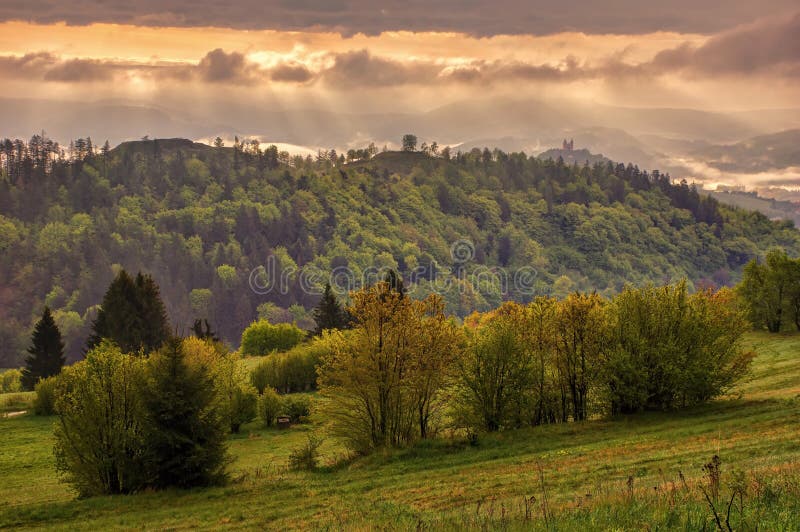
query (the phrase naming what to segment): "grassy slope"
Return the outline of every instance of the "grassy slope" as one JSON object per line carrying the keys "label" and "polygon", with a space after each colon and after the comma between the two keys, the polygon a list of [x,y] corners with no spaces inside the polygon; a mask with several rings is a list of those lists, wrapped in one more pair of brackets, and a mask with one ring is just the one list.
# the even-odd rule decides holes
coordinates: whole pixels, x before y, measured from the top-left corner
{"label": "grassy slope", "polygon": [[[683,526],[694,528],[687,508],[694,508],[704,520],[710,515],[704,505],[691,500],[680,507],[688,513],[679,515],[670,506],[640,502],[620,504],[629,475],[634,477],[634,488],[646,502],[655,487],[664,492],[682,470],[691,483],[703,475],[701,468],[715,452],[722,457],[724,472],[739,467],[762,475],[784,470],[796,481],[800,467],[800,335],[769,336],[755,333],[748,338],[758,352],[752,378],[730,398],[680,413],[646,414],[618,419],[514,431],[483,437],[476,448],[449,439],[431,442],[406,450],[375,455],[310,473],[287,472],[285,466],[289,451],[303,441],[308,428],[302,427],[283,432],[260,429],[255,422],[231,440],[236,481],[227,487],[181,492],[154,493],[76,501],[66,485],[60,484],[53,469],[51,431],[54,418],[18,417],[0,421],[0,527],[54,527],[74,529],[178,527],[291,528],[331,525],[336,528],[378,523],[385,526],[414,527],[419,519],[447,527],[480,526],[477,516],[497,524],[505,512],[521,514],[523,496],[542,498],[537,463],[542,465],[551,509],[559,510],[590,505],[592,512],[568,511],[561,528],[608,526],[611,522],[638,529],[657,518],[664,524],[680,518]],[[800,508],[797,499],[775,510],[774,523],[785,525]],[[342,450],[329,441],[323,448],[326,461],[333,463],[342,456]],[[771,522],[765,513],[761,522]]]}

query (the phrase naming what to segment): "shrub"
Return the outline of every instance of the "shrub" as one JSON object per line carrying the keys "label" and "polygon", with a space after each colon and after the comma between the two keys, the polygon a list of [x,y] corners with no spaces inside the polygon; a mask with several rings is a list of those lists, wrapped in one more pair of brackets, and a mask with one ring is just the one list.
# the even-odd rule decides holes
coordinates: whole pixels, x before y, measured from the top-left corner
{"label": "shrub", "polygon": [[283,398],[280,414],[288,416],[292,423],[300,423],[307,422],[310,415],[311,407],[311,399],[305,395],[291,395]]}
{"label": "shrub", "polygon": [[147,359],[123,354],[115,344],[104,341],[87,353],[86,359],[66,369],[55,381],[56,411],[60,418],[55,430],[55,452],[57,469],[81,496],[137,492],[145,488],[186,487],[213,484],[224,480],[227,461],[225,442],[227,423],[218,412],[221,406],[208,366],[194,363],[184,353],[181,340],[172,340]]}
{"label": "shrub", "polygon": [[36,415],[45,416],[50,416],[55,414],[56,393],[58,376],[52,376],[44,379],[40,379],[34,388],[35,396],[33,403],[33,410]]}
{"label": "shrub", "polygon": [[746,328],[746,320],[735,307],[732,292],[724,289],[716,294],[705,290],[689,296],[685,283],[672,286],[626,289],[613,300],[612,324],[609,329],[614,331],[613,346],[607,367],[612,413],[627,413],[642,410],[662,410],[704,402],[725,392],[748,371],[752,356],[741,348],[741,337]]}
{"label": "shrub", "polygon": [[214,382],[220,415],[226,420],[231,432],[238,433],[242,424],[249,422],[256,416],[257,397],[257,391],[248,381],[248,373],[243,365],[241,357],[238,353],[229,353],[223,344],[207,339],[201,339],[194,337],[182,339],[182,348],[190,365],[201,366],[207,368]]}
{"label": "shrub", "polygon": [[232,433],[238,433],[242,424],[249,422],[255,418],[258,396],[256,389],[250,384],[248,374],[241,361],[241,357],[236,353],[231,353],[219,358],[212,369],[212,373],[220,404],[221,414],[228,424]]}
{"label": "shrub", "polygon": [[265,388],[272,387],[283,393],[293,393],[309,391],[316,389],[316,372],[322,355],[328,351],[328,332],[323,337],[317,338],[306,344],[301,344],[284,353],[275,353],[267,357],[252,370],[251,377],[251,382],[261,394]]}
{"label": "shrub", "polygon": [[281,413],[283,403],[278,393],[272,388],[265,388],[258,401],[258,410],[259,416],[262,420],[265,426],[269,427],[273,425],[277,416]]}
{"label": "shrub", "polygon": [[242,425],[251,421],[256,417],[257,412],[258,395],[256,389],[244,382],[240,387],[234,389],[230,406],[230,429],[232,433],[238,434]]}
{"label": "shrub", "polygon": [[135,492],[146,486],[146,474],[143,462],[145,451],[140,385],[142,380],[145,360],[139,357],[124,355],[116,345],[104,340],[88,353],[84,360],[64,370],[57,380],[56,407],[60,420],[55,429],[55,453],[57,469],[81,496]]}
{"label": "shrub", "polygon": [[303,445],[292,450],[289,457],[289,467],[293,470],[302,470],[309,471],[317,469],[319,458],[319,448],[324,441],[320,438],[312,434],[307,437],[307,441]]}
{"label": "shrub", "polygon": [[252,323],[242,333],[241,348],[242,355],[259,356],[268,354],[273,351],[283,351],[291,348],[298,344],[306,337],[307,333],[293,324],[272,324],[263,319]]}
{"label": "shrub", "polygon": [[18,369],[10,369],[0,373],[0,393],[13,393],[22,391],[21,377],[23,373]]}

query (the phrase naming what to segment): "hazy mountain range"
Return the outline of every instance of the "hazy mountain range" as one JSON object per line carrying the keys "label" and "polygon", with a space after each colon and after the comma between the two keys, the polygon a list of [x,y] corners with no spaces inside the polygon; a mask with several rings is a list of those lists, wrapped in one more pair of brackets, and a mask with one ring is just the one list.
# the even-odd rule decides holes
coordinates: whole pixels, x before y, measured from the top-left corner
{"label": "hazy mountain range", "polygon": [[315,151],[320,148],[344,149],[369,144],[396,146],[403,133],[415,133],[421,140],[466,150],[486,147],[537,154],[561,145],[563,138],[574,138],[576,147],[618,161],[632,162],[643,168],[658,168],[690,181],[775,186],[800,185],[800,109],[772,110],[724,113],[665,108],[628,108],[569,101],[556,102],[527,99],[497,98],[448,104],[423,112],[355,113],[313,109],[278,109],[235,101],[214,104],[213,109],[191,105],[163,107],[121,101],[69,102],[26,99],[0,99],[5,118],[0,136],[25,138],[44,129],[49,136],[61,142],[90,135],[97,144],[107,139],[113,144],[143,137],[184,137],[203,139],[243,137],[295,146],[294,151]]}

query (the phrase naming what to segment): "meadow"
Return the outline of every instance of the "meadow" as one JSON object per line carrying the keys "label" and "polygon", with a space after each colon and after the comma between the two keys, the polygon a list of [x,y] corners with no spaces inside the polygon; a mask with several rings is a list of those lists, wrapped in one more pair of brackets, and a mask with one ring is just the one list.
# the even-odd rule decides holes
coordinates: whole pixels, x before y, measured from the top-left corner
{"label": "meadow", "polygon": [[[57,419],[27,414],[0,419],[0,528],[48,528],[77,530],[222,528],[243,529],[536,529],[561,530],[590,529],[727,529],[727,519],[734,529],[800,530],[800,397],[800,334],[750,333],[746,341],[757,353],[750,377],[727,397],[679,412],[641,414],[481,435],[473,445],[463,437],[441,438],[399,450],[389,450],[364,457],[350,457],[334,441],[326,440],[322,448],[322,467],[313,472],[291,472],[287,466],[290,451],[303,443],[316,425],[299,425],[287,430],[263,429],[258,420],[243,427],[241,434],[230,437],[232,482],[225,487],[77,499],[54,471],[52,428]],[[25,404],[24,397],[0,398],[0,411],[6,412]],[[722,460],[717,474],[703,468],[716,454]]]}

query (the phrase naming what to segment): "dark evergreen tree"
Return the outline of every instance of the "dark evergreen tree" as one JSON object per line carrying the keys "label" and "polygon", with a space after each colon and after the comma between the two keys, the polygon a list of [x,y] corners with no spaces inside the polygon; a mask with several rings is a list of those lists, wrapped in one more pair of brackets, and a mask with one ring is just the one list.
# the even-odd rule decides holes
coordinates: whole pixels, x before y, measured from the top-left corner
{"label": "dark evergreen tree", "polygon": [[170,339],[148,362],[146,392],[144,396],[146,456],[145,462],[150,485],[157,488],[176,487],[184,488],[217,484],[226,479],[225,468],[228,462],[226,447],[226,427],[219,410],[214,383],[207,367],[201,364],[191,364],[187,362],[180,339]]}
{"label": "dark evergreen tree", "polygon": [[349,320],[348,314],[343,308],[334,294],[330,283],[326,283],[325,289],[321,299],[313,312],[313,316],[316,323],[315,335],[321,334],[323,330],[330,329],[342,329],[347,328]]}
{"label": "dark evergreen tree", "polygon": [[142,329],[141,335],[142,347],[148,352],[159,348],[171,335],[169,323],[165,307],[161,297],[159,288],[151,276],[139,273],[136,278],[137,305]]}
{"label": "dark evergreen tree", "polygon": [[103,338],[111,340],[117,344],[123,352],[133,352],[138,350],[142,344],[141,331],[142,327],[137,306],[137,291],[134,281],[125,270],[121,270],[109,286],[104,296],[96,317],[92,324],[92,333],[87,343],[87,348],[90,349],[100,344]]}
{"label": "dark evergreen tree", "polygon": [[143,349],[147,352],[157,349],[171,336],[165,308],[158,287],[151,276],[139,274],[134,281],[125,270],[121,270],[110,285],[103,298],[100,309],[92,325],[92,334],[87,343],[89,349],[99,344],[102,339],[109,339],[116,343],[123,352],[136,352]]}
{"label": "dark evergreen tree", "polygon": [[36,323],[32,337],[32,345],[27,349],[30,354],[26,359],[26,366],[22,372],[21,382],[24,390],[32,390],[40,379],[59,374],[65,362],[64,345],[60,332],[53,318],[49,308],[45,307],[41,319]]}

